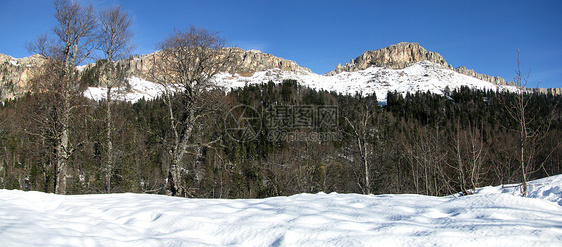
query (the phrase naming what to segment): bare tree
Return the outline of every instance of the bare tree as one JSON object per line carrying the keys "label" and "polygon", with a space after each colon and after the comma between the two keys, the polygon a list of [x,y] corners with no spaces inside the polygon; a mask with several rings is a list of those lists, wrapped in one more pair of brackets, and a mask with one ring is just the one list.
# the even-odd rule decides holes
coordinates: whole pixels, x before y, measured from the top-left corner
{"label": "bare tree", "polygon": [[423,188],[426,195],[438,196],[437,195],[449,194],[455,190],[450,185],[450,179],[444,170],[445,162],[447,155],[447,150],[443,150],[441,139],[443,132],[436,126],[435,128],[425,127],[418,128],[414,127],[405,134],[409,138],[403,138],[404,156],[409,164],[409,168],[416,193],[421,193]]}
{"label": "bare tree", "polygon": [[368,161],[372,159],[374,147],[373,146],[375,133],[376,129],[372,125],[373,118],[375,118],[375,109],[372,107],[378,105],[375,98],[369,98],[372,100],[366,99],[361,100],[362,105],[358,112],[359,116],[355,124],[346,117],[344,118],[354,132],[350,134],[355,138],[363,172],[364,185],[358,184],[362,189],[364,194],[371,194],[371,176],[372,164]]}
{"label": "bare tree", "polygon": [[361,119],[357,126],[352,123],[347,117],[345,118],[348,124],[352,127],[357,143],[357,149],[359,150],[359,154],[361,158],[361,164],[364,170],[363,172],[364,178],[364,186],[361,186],[361,183],[358,183],[363,190],[363,194],[371,194],[370,185],[371,185],[370,176],[370,166],[368,161],[368,157],[371,151],[369,147],[369,143],[367,142],[368,132],[367,128],[367,124],[369,120],[373,115],[367,112],[361,116]]}
{"label": "bare tree", "polygon": [[[528,176],[535,171],[535,159],[542,146],[542,140],[547,136],[550,129],[550,125],[555,114],[555,109],[547,116],[546,122],[539,123],[540,119],[538,115],[538,111],[531,112],[530,108],[533,94],[527,92],[526,88],[529,76],[524,77],[521,71],[521,66],[520,53],[518,49],[517,69],[515,71],[514,81],[517,87],[518,92],[513,103],[509,104],[503,101],[505,107],[510,116],[514,119],[517,125],[516,129],[519,138],[518,153],[518,158],[521,175],[521,192],[523,197],[527,196],[528,189],[527,184]],[[548,154],[547,159],[551,156]]]}
{"label": "bare tree", "polygon": [[125,70],[117,66],[115,61],[123,59],[129,54],[133,47],[131,41],[133,34],[130,29],[131,19],[127,12],[123,11],[119,6],[115,6],[108,9],[101,10],[98,15],[101,30],[99,34],[100,44],[99,48],[104,54],[100,77],[101,85],[107,89],[106,98],[106,119],[107,157],[105,171],[105,182],[107,194],[111,192],[111,177],[113,176],[114,160],[113,141],[112,98],[111,92],[113,87],[120,85],[125,79]]}
{"label": "bare tree", "polygon": [[35,41],[28,43],[27,47],[30,52],[38,53],[44,56],[49,60],[38,72],[34,94],[50,93],[54,97],[47,99],[52,101],[53,120],[55,129],[51,132],[55,134],[56,146],[55,192],[59,194],[65,194],[67,185],[66,181],[68,174],[68,161],[75,149],[70,140],[70,131],[71,113],[76,107],[73,103],[76,97],[82,95],[78,84],[79,74],[75,67],[88,58],[95,47],[96,43],[95,31],[97,22],[92,5],[87,7],[65,0],[57,0],[54,2],[55,16],[59,26],[53,27],[54,39],[49,39],[47,34],[41,36]]}
{"label": "bare tree", "polygon": [[488,154],[488,146],[483,137],[482,130],[473,127],[469,124],[468,129],[463,131],[460,127],[460,120],[457,126],[456,136],[452,138],[454,144],[452,148],[451,154],[455,156],[456,165],[450,165],[456,172],[458,176],[458,181],[461,189],[464,193],[471,194],[480,184],[480,180],[482,173],[483,166]]}
{"label": "bare tree", "polygon": [[209,93],[212,89],[212,78],[219,73],[226,71],[236,65],[236,57],[231,48],[226,48],[226,41],[216,33],[192,25],[183,30],[176,30],[159,44],[160,52],[154,56],[152,77],[165,88],[164,100],[167,105],[172,142],[170,150],[171,160],[168,169],[168,194],[184,196],[189,194],[182,182],[182,175],[188,171],[183,164],[185,156],[188,152],[188,148],[211,144],[210,142],[204,143],[191,144],[192,135],[196,122],[212,110],[213,100]]}

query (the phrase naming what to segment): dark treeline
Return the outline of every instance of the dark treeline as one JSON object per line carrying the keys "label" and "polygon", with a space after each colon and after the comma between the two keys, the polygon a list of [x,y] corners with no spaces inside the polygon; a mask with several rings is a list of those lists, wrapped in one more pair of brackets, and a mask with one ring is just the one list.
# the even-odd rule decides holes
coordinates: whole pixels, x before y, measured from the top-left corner
{"label": "dark treeline", "polygon": [[[447,90],[444,96],[421,92],[405,95],[389,92],[386,106],[380,107],[375,96],[345,95],[302,87],[291,79],[279,84],[271,82],[232,90],[227,93],[220,90],[210,91],[204,96],[214,101],[213,108],[199,118],[191,136],[188,154],[182,160],[181,182],[187,189],[186,196],[213,198],[252,198],[320,192],[361,193],[416,193],[430,195],[445,195],[482,186],[521,182],[518,123],[506,108],[515,103],[516,93],[474,90],[464,87],[458,90]],[[172,158],[168,108],[163,98],[141,100],[135,103],[115,102],[111,105],[113,128],[112,139],[113,165],[110,192],[166,193],[168,185],[168,168]],[[0,105],[0,189],[25,189],[27,182],[33,191],[55,192],[56,137],[60,128],[54,120],[57,107],[49,105],[52,100],[41,94],[32,94]],[[95,102],[78,96],[73,103],[70,137],[75,149],[68,159],[67,194],[107,193],[104,167],[107,161],[106,101]],[[560,117],[560,96],[528,93],[531,128],[541,130],[540,136],[525,149],[531,163],[526,171],[531,179],[562,173],[562,151],[560,145],[562,125]],[[246,105],[257,111],[262,120],[252,122],[254,132],[242,138],[229,130],[228,116],[236,106]],[[187,111],[178,96],[177,111]]]}

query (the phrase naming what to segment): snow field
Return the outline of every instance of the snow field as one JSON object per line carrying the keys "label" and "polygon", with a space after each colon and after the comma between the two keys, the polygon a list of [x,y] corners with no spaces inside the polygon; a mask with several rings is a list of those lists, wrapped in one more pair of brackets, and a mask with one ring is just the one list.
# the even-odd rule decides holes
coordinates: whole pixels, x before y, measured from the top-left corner
{"label": "snow field", "polygon": [[[390,69],[378,67],[371,67],[361,71],[351,72],[343,72],[333,76],[329,76],[312,73],[301,74],[277,69],[257,72],[248,78],[237,74],[223,73],[217,75],[214,79],[215,85],[228,89],[243,87],[247,84],[259,84],[269,82],[280,83],[286,79],[293,79],[305,86],[318,90],[324,90],[353,95],[356,93],[369,94],[375,93],[379,102],[385,104],[388,91],[396,91],[404,95],[408,92],[413,93],[419,91],[424,92],[428,91],[437,94],[443,94],[446,87],[452,90],[465,86],[473,88],[494,90],[498,89],[514,91],[514,86],[499,86],[468,76],[460,74],[446,67],[427,61],[421,61],[403,69]],[[128,101],[135,102],[141,98],[151,99],[157,97],[163,90],[161,85],[132,76],[129,80],[131,87],[129,91],[115,92],[115,98]],[[91,87],[83,94],[87,97],[97,100],[105,98],[108,89],[104,88]]]}
{"label": "snow field", "polygon": [[323,193],[261,199],[191,199],[145,194],[119,194],[66,196],[14,190],[0,190],[0,245],[5,246],[249,246],[465,246],[559,246],[562,242],[562,174],[531,182],[529,198],[519,197],[517,188],[488,187],[480,189],[474,195],[459,197],[454,196],[436,197],[417,195],[370,195]]}
{"label": "snow field", "polygon": [[[130,102],[134,103],[144,97],[147,101],[148,100],[155,98],[162,94],[165,91],[162,85],[145,80],[141,78],[136,77],[132,77],[127,79],[130,86],[129,90],[123,87],[117,88],[112,88],[112,100],[121,100]],[[106,99],[107,93],[107,88],[99,87],[90,87],[84,92],[84,96],[97,101],[104,99]]]}

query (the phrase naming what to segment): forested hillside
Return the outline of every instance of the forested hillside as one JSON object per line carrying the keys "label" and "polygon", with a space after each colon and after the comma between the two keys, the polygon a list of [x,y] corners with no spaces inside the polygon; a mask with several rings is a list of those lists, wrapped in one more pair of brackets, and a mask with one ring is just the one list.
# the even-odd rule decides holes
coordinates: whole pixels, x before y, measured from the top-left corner
{"label": "forested hillside", "polygon": [[[403,94],[388,92],[386,106],[380,107],[375,96],[345,95],[307,88],[290,79],[280,84],[270,82],[227,91],[217,89],[205,91],[201,98],[207,99],[193,128],[182,164],[178,186],[184,189],[180,196],[214,198],[257,198],[308,192],[375,193],[416,193],[430,195],[446,195],[483,186],[520,182],[524,171],[529,179],[562,173],[560,96],[541,94],[525,94],[524,99],[529,102],[525,114],[530,132],[522,150],[519,123],[512,110],[520,95],[513,93],[474,90],[464,87],[459,90],[449,90],[444,96],[427,93]],[[108,193],[106,176],[111,176],[109,192],[170,193],[170,165],[173,159],[174,135],[170,128],[170,104],[178,117],[189,113],[183,97],[163,97],[152,100],[141,100],[135,103],[115,101],[111,104],[112,120],[111,150],[107,146],[107,102],[78,97],[72,103],[72,118],[68,126],[73,150],[68,158],[67,194]],[[56,192],[56,140],[60,133],[56,107],[51,99],[40,94],[31,94],[0,105],[0,189],[25,189],[27,184],[32,191]],[[231,120],[233,114],[243,121],[234,129]],[[113,160],[113,169],[109,172],[106,167],[108,156]],[[521,169],[521,149],[524,153],[525,169]],[[184,132],[187,126],[178,125],[176,131]]]}

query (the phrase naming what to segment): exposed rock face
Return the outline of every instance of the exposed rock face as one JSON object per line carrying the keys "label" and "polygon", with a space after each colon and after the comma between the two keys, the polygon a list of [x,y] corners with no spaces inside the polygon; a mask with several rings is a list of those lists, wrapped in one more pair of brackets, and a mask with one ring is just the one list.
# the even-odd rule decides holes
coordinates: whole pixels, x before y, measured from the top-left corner
{"label": "exposed rock face", "polygon": [[445,66],[448,66],[444,58],[438,53],[428,51],[417,43],[412,43],[402,42],[388,47],[377,50],[364,52],[364,53],[348,63],[342,66],[338,65],[335,70],[327,73],[327,75],[334,75],[345,71],[346,72],[360,71],[372,66],[396,69],[402,69],[414,63],[425,60]]}
{"label": "exposed rock face", "polygon": [[158,56],[158,52],[154,52],[146,55],[129,57],[129,58],[118,61],[118,64],[122,66],[127,69],[127,77],[135,76],[141,78],[147,79],[151,80],[151,70],[153,62],[154,56]]}
{"label": "exposed rock face", "polygon": [[235,72],[242,75],[247,74],[252,74],[256,72],[271,69],[278,68],[285,71],[291,71],[300,74],[313,73],[307,68],[299,66],[296,62],[277,57],[270,54],[264,53],[254,50],[249,51],[245,51],[239,48],[232,48],[234,53],[240,58],[236,68]]}
{"label": "exposed rock face", "polygon": [[470,70],[463,66],[461,66],[454,69],[458,73],[470,76],[484,81],[490,82],[496,85],[514,85],[514,83],[512,82],[507,82],[504,78],[497,76],[495,76],[495,77],[483,74],[480,74],[474,71],[475,70]]}
{"label": "exposed rock face", "polygon": [[[0,54],[0,101],[9,98],[13,98],[26,92],[29,88],[28,81],[32,74],[33,70],[45,60],[39,55],[34,55],[26,58],[16,59],[7,55]],[[296,62],[288,60],[255,50],[245,51],[239,48],[225,48],[239,57],[237,65],[232,67],[226,72],[237,73],[243,76],[250,76],[256,72],[276,68],[287,71],[291,71],[299,74],[312,73],[308,68],[299,66]],[[151,81],[151,70],[154,57],[159,55],[159,51],[150,54],[139,56],[135,56],[122,60],[118,62],[123,68],[127,68],[127,76],[130,77],[134,76],[146,79]],[[95,65],[94,64],[88,64],[78,69],[85,70]]]}
{"label": "exposed rock face", "polygon": [[26,92],[29,88],[28,83],[33,72],[33,69],[42,64],[45,60],[41,55],[34,55],[29,57],[17,59],[7,55],[0,54],[0,101],[7,99],[14,98]]}
{"label": "exposed rock face", "polygon": [[562,88],[533,88],[531,89],[534,93],[535,92],[546,94],[558,95],[562,95]]}
{"label": "exposed rock face", "polygon": [[[313,73],[307,68],[299,66],[296,62],[277,57],[269,54],[254,50],[249,51],[245,51],[239,48],[225,48],[229,51],[233,52],[238,58],[238,64],[232,67],[226,72],[235,73],[245,76],[251,76],[254,72],[263,71],[276,68],[287,71],[290,71],[301,74],[306,73]],[[135,76],[148,79],[150,80],[150,70],[152,67],[152,63],[154,56],[158,56],[159,52],[155,52],[147,55],[133,57],[119,61],[120,64],[129,69],[128,76]]]}

